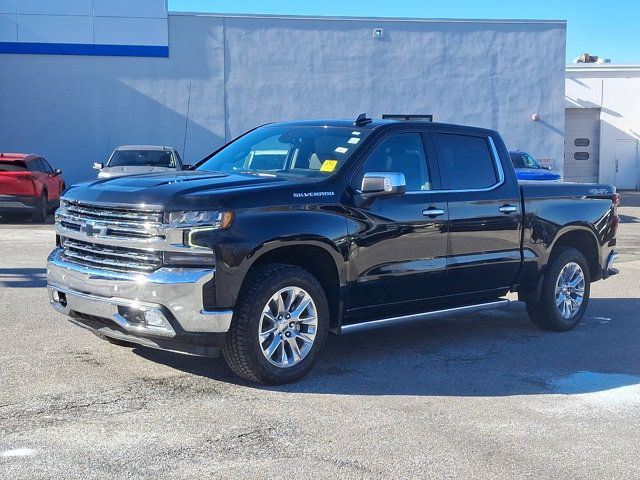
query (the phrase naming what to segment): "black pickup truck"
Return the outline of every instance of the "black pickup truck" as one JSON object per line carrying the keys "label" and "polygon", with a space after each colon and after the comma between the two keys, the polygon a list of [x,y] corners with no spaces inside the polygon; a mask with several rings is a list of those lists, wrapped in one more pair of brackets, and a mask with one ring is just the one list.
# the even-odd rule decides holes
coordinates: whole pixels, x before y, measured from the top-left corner
{"label": "black pickup truck", "polygon": [[507,149],[498,133],[485,129],[436,123],[373,121],[362,115],[355,121],[304,121],[269,124],[250,131],[220,149],[188,171],[103,179],[68,188],[56,214],[57,246],[48,259],[48,286],[51,306],[111,343],[143,346],[203,356],[218,356],[221,351],[233,371],[249,380],[273,384],[292,382],[306,374],[316,361],[329,332],[340,334],[446,315],[507,307],[506,293],[516,291],[533,322],[545,330],[564,331],[573,328],[583,316],[588,304],[591,283],[614,274],[618,195],[612,185],[517,182]]}

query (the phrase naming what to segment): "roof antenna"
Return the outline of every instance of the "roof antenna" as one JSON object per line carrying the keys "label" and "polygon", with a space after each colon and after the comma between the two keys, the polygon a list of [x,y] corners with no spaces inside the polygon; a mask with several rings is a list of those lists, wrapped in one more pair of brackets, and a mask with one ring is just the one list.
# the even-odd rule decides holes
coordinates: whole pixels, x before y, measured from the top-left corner
{"label": "roof antenna", "polygon": [[354,123],[353,125],[359,127],[361,127],[368,124],[372,122],[372,119],[367,117],[365,113],[361,113],[357,118]]}

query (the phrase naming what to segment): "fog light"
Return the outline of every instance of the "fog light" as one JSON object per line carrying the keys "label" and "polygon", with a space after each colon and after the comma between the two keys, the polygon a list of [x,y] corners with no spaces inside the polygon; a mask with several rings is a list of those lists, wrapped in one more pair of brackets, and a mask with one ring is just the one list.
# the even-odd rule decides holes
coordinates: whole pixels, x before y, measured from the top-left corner
{"label": "fog light", "polygon": [[168,320],[160,310],[152,308],[147,309],[134,307],[122,306],[118,306],[118,313],[113,315],[113,319],[123,328],[130,331],[157,335],[170,336],[175,336],[175,332],[172,326]]}
{"label": "fog light", "polygon": [[52,301],[63,307],[66,307],[67,305],[66,297],[65,293],[57,291],[58,290],[52,290]]}
{"label": "fog light", "polygon": [[157,312],[153,310],[144,311],[143,315],[146,324],[153,326],[160,327],[164,327],[165,323],[163,317]]}

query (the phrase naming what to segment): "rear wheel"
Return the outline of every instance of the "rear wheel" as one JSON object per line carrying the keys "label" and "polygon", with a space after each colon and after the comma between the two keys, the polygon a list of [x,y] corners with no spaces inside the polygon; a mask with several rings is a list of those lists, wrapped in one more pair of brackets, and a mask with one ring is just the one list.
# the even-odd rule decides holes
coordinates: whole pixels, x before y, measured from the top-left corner
{"label": "rear wheel", "polygon": [[587,262],[583,254],[575,248],[564,248],[554,255],[544,277],[540,297],[537,301],[528,301],[526,305],[529,316],[534,323],[541,328],[554,331],[566,331],[575,327],[581,320],[586,310],[590,295],[590,274]]}
{"label": "rear wheel", "polygon": [[315,277],[302,268],[280,264],[267,264],[250,273],[238,299],[236,311],[223,350],[224,357],[231,369],[239,376],[252,381],[269,384],[281,384],[293,382],[303,377],[314,365],[327,337],[329,321],[329,309],[324,290]]}
{"label": "rear wheel", "polygon": [[45,221],[47,214],[47,192],[43,191],[36,205],[32,214],[32,221],[35,223],[41,223]]}

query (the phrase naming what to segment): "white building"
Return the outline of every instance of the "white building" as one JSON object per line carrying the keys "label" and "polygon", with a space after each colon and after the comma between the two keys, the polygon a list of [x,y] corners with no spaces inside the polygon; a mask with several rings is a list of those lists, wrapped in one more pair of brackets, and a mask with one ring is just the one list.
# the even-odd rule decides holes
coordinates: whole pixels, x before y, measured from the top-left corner
{"label": "white building", "polygon": [[640,138],[640,65],[623,65],[608,63],[569,64],[566,69],[566,127],[564,180],[600,182],[615,185],[620,189],[638,189],[640,185],[640,172],[638,147]]}
{"label": "white building", "polygon": [[[565,38],[565,21],[391,19],[200,14],[167,12],[165,0],[0,0],[0,151],[38,152],[63,169],[69,183],[94,177],[91,163],[104,161],[115,146],[122,144],[159,144],[176,146],[190,164],[249,128],[271,121],[305,118],[355,118],[361,111],[378,118],[385,114],[433,115],[434,120],[499,129],[509,147],[527,150],[561,171],[563,162]],[[544,60],[532,62],[531,51]]]}

